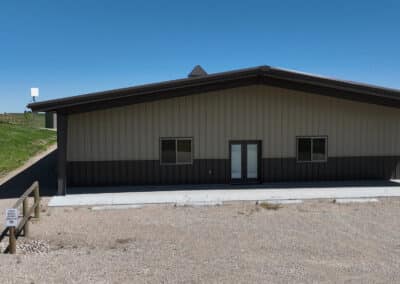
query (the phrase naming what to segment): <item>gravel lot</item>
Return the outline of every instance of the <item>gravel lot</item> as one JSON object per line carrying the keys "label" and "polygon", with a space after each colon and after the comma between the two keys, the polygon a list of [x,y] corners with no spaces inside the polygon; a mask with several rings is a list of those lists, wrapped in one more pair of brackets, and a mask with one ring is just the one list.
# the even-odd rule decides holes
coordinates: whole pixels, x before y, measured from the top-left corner
{"label": "gravel lot", "polygon": [[[347,282],[390,283],[397,282],[400,276],[400,199],[382,199],[377,203],[351,204],[335,204],[330,201],[311,201],[301,204],[284,205],[279,210],[268,210],[251,202],[226,204],[222,206],[198,207],[149,206],[133,209],[96,211],[89,208],[48,208],[44,206],[41,220],[31,225],[31,238],[22,242],[22,238],[17,241],[21,244],[17,255],[0,255],[0,283],[198,283],[263,283],[272,282],[276,283]],[[4,221],[4,208],[11,205],[15,200],[0,200],[1,217]],[[28,245],[38,246],[36,251],[27,249]]]}

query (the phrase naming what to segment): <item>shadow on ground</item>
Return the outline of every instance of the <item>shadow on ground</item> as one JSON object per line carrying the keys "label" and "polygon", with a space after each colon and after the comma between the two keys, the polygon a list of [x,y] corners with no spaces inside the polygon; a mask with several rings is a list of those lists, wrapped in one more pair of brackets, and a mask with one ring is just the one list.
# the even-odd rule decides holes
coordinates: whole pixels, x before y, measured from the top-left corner
{"label": "shadow on ground", "polygon": [[56,195],[57,191],[56,163],[57,159],[57,150],[55,150],[28,168],[12,178],[0,186],[0,199],[20,197],[29,186],[35,181],[39,181],[40,195],[43,196],[51,196]]}
{"label": "shadow on ground", "polygon": [[400,188],[400,183],[388,180],[354,180],[350,181],[325,181],[303,182],[278,182],[258,184],[246,185],[216,184],[205,184],[199,185],[195,184],[191,185],[165,185],[151,186],[147,185],[129,186],[113,186],[81,187],[72,187],[67,189],[67,194],[77,194],[100,193],[131,192],[169,191],[196,190],[224,190],[231,189],[229,190],[256,189],[283,189],[306,188],[323,188],[346,187],[392,187],[396,186]]}

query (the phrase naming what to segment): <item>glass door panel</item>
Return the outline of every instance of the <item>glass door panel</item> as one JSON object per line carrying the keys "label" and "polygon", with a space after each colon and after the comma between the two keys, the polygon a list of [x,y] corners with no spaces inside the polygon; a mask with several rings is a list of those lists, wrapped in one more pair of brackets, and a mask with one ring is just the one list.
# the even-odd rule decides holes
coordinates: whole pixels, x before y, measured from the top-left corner
{"label": "glass door panel", "polygon": [[234,179],[241,179],[242,177],[242,155],[241,144],[232,144],[231,147],[231,178]]}
{"label": "glass door panel", "polygon": [[247,179],[258,179],[258,144],[247,144]]}

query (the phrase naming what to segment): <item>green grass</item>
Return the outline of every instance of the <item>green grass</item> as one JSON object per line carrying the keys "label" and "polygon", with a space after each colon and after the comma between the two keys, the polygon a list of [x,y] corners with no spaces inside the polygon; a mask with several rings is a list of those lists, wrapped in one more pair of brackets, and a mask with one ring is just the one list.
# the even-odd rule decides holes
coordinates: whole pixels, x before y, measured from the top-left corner
{"label": "green grass", "polygon": [[10,171],[17,168],[22,165],[30,158],[36,154],[47,149],[48,147],[56,142],[56,132],[54,131],[34,128],[30,126],[26,126],[25,123],[20,124],[7,123],[0,121],[0,178]]}
{"label": "green grass", "polygon": [[27,126],[28,127],[40,128],[44,128],[45,126],[45,114],[43,113],[37,113],[28,112],[24,113],[6,113],[0,114],[0,123],[2,122],[11,124]]}

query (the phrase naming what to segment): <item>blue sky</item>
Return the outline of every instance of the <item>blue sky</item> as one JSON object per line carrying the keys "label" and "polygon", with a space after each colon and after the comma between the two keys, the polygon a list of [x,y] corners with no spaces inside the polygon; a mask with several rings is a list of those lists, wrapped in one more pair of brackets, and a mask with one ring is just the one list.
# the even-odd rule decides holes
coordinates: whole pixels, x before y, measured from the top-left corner
{"label": "blue sky", "polygon": [[30,99],[30,87],[40,87],[40,100],[44,100],[152,82],[186,77],[194,65],[200,64],[210,73],[261,65],[268,65],[396,88],[400,88],[400,1],[204,1],[104,1],[98,0],[54,1],[21,1],[1,1],[0,9],[0,112],[22,112]]}

